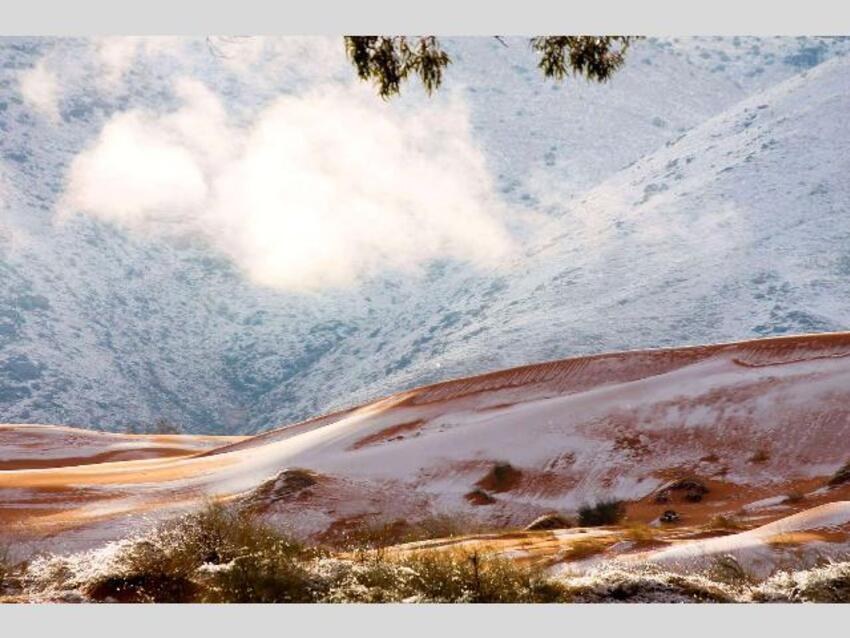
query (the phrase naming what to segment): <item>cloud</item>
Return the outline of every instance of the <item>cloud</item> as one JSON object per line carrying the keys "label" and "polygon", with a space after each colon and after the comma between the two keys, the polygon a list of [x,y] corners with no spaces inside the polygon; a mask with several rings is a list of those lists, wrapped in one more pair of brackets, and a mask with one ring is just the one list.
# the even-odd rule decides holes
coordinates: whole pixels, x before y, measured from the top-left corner
{"label": "cloud", "polygon": [[59,94],[59,86],[56,76],[47,66],[46,60],[42,59],[33,67],[19,73],[19,86],[22,96],[26,103],[51,121],[55,122],[59,120],[59,110],[58,106]]}
{"label": "cloud", "polygon": [[160,55],[172,54],[182,51],[186,43],[185,39],[168,36],[106,36],[97,38],[91,40],[95,60],[97,64],[98,72],[97,80],[100,87],[108,91],[114,91],[120,89],[126,73],[140,57],[154,57]]}
{"label": "cloud", "polygon": [[377,100],[368,86],[323,86],[299,95],[280,96],[261,110],[249,125],[236,126],[216,96],[196,80],[181,80],[176,87],[183,107],[166,114],[135,110],[118,114],[108,121],[92,145],[79,154],[71,164],[61,213],[81,212],[146,232],[198,234],[234,261],[257,283],[292,290],[351,285],[359,279],[388,270],[413,272],[435,258],[452,258],[480,265],[495,265],[513,249],[506,226],[507,210],[496,193],[482,153],[473,142],[466,107],[458,100],[440,98],[411,109]]}

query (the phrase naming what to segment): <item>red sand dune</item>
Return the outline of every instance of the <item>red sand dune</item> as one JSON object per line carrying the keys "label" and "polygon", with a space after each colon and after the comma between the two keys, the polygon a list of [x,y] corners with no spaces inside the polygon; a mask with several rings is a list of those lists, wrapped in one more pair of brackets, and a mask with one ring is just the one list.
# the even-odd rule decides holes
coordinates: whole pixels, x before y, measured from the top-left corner
{"label": "red sand dune", "polygon": [[[144,439],[144,445],[121,447],[128,437],[102,442],[107,435],[63,428],[53,435],[22,428],[0,428],[0,461],[19,463],[0,473],[0,534],[27,548],[77,549],[122,536],[210,498],[250,498],[266,516],[302,537],[319,537],[350,520],[410,520],[441,513],[472,518],[493,526],[522,526],[543,512],[558,511],[571,516],[580,505],[608,498],[627,501],[630,522],[654,523],[665,509],[676,509],[681,521],[665,530],[692,530],[718,514],[733,515],[748,528],[848,496],[848,486],[826,489],[826,482],[850,457],[850,333],[778,338],[709,346],[616,353],[538,364],[423,387],[344,411],[240,440],[184,437],[174,440]],[[657,493],[668,481],[691,477],[709,488],[699,503],[674,492],[665,504],[656,502]],[[311,471],[309,487],[291,481],[295,468]],[[509,468],[510,481],[503,486],[493,474],[496,463]],[[483,485],[489,498],[466,498]],[[780,504],[786,494],[804,495],[803,499]],[[39,457],[40,445],[53,451]]]}
{"label": "red sand dune", "polygon": [[112,461],[184,456],[223,446],[229,441],[237,442],[248,438],[239,436],[226,437],[216,436],[182,435],[126,434],[95,431],[61,426],[33,424],[0,424],[0,470],[35,469],[99,463]]}

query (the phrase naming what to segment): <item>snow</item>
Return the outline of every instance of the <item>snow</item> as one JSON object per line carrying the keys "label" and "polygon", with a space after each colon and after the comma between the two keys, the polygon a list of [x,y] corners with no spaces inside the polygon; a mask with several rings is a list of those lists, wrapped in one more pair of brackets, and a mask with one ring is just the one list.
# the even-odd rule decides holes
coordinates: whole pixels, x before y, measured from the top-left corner
{"label": "snow", "polygon": [[[252,285],[232,264],[197,241],[175,242],[134,235],[90,218],[74,217],[53,224],[68,164],[95,136],[107,118],[126,108],[166,111],[174,107],[173,77],[198,78],[248,123],[274,95],[352,78],[338,43],[333,70],[261,60],[251,74],[239,74],[198,40],[180,40],[174,55],[165,50],[135,59],[123,89],[103,90],[90,41],[39,39],[0,40],[1,78],[11,93],[0,111],[3,136],[0,272],[0,420],[120,428],[164,416],[197,432],[254,432],[437,380],[591,352],[724,341],[754,336],[845,329],[850,299],[843,248],[849,230],[846,211],[848,40],[836,38],[652,38],[635,44],[621,73],[603,87],[573,80],[558,85],[542,81],[526,41],[511,38],[506,48],[488,38],[447,41],[457,60],[447,77],[446,93],[468,105],[471,127],[506,203],[517,209],[519,253],[506,269],[474,270],[453,262],[433,264],[420,276],[389,272],[353,288],[298,296]],[[54,126],[28,110],[15,93],[19,70],[33,67],[48,53],[69,87],[59,103],[62,125]],[[404,110],[426,99],[414,88],[385,108]]]}
{"label": "snow", "polygon": [[224,438],[162,435],[127,435],[40,424],[0,424],[0,462],[19,463],[53,461],[65,460],[74,463],[85,463],[97,457],[102,460],[102,455],[120,455],[127,457],[157,456],[161,452],[183,451],[187,454],[219,446],[229,441],[238,442],[240,437]]}
{"label": "snow", "polygon": [[[770,541],[784,534],[806,531],[850,532],[850,501],[839,501],[826,504],[791,515],[751,530],[730,535],[683,543],[652,552],[640,558],[668,567],[694,569],[700,566],[707,567],[714,561],[723,556],[733,556],[748,573],[763,578],[779,570],[784,556],[781,547],[771,546]],[[793,548],[795,566],[813,566],[814,562],[826,556],[835,556],[850,548],[850,539],[846,538],[837,550],[834,543],[828,544],[811,540],[802,546]]]}
{"label": "snow", "polygon": [[[623,353],[543,364],[411,391],[307,424],[288,427],[202,455],[104,463],[47,469],[0,472],[6,512],[31,505],[46,508],[58,520],[81,528],[68,547],[85,546],[86,538],[115,538],[148,511],[156,518],[198,505],[206,497],[242,497],[286,469],[307,469],[319,478],[311,499],[273,505],[271,516],[294,525],[301,536],[320,533],[334,521],[368,514],[409,519],[441,513],[522,526],[549,510],[573,514],[582,505],[608,499],[641,500],[673,477],[704,471],[707,480],[722,466],[726,470],[720,480],[768,493],[773,489],[786,495],[789,481],[828,476],[847,460],[843,442],[850,433],[850,404],[847,397],[850,355],[849,334],[781,338],[707,347]],[[486,507],[471,505],[465,498],[498,462],[508,462],[521,473],[519,485],[495,494],[496,502]],[[59,490],[73,498],[67,506],[44,499],[44,488]],[[736,548],[723,538],[699,553],[715,553]],[[753,464],[751,454],[764,446],[769,452],[765,461]],[[777,504],[775,491],[769,499],[749,504],[752,509]],[[739,365],[756,353],[765,364],[756,366]],[[703,461],[709,454],[717,458],[716,464]]]}

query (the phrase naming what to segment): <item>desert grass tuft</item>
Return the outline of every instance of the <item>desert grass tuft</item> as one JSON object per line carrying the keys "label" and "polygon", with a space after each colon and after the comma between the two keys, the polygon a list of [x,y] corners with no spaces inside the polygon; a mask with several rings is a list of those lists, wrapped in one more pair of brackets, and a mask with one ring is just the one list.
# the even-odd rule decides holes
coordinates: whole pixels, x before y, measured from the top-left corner
{"label": "desert grass tuft", "polygon": [[736,518],[732,516],[721,514],[717,514],[710,519],[706,526],[707,529],[721,531],[739,531],[745,529],[745,526]]}

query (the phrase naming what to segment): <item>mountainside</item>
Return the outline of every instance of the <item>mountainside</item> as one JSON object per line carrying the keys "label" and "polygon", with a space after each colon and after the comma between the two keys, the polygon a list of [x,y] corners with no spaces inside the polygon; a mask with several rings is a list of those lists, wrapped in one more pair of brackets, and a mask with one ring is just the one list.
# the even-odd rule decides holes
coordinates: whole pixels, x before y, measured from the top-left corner
{"label": "mountainside", "polygon": [[[670,142],[571,202],[568,212],[548,223],[538,239],[507,271],[488,278],[467,277],[462,285],[450,291],[438,288],[369,339],[354,337],[326,357],[341,370],[356,366],[358,378],[375,384],[359,395],[362,399],[416,383],[581,353],[588,354],[608,349],[707,343],[751,336],[846,330],[850,291],[847,287],[848,187],[843,149],[850,141],[850,130],[841,114],[850,106],[850,65],[841,58],[751,97]],[[321,383],[338,396],[345,394],[335,378],[321,380],[310,371],[296,381],[305,388]]]}
{"label": "mountainside", "polygon": [[[574,354],[846,328],[846,203],[848,66],[844,39],[733,39],[644,40],[633,47],[625,69],[604,87],[571,80],[556,86],[542,81],[523,40],[461,39],[450,42],[455,53],[446,89],[468,104],[470,123],[503,199],[518,212],[520,251],[514,262],[488,271],[445,260],[432,263],[422,276],[388,272],[353,287],[303,294],[252,285],[233,264],[199,239],[164,240],[81,215],[59,220],[55,212],[71,162],[113,114],[130,109],[169,111],[180,104],[170,84],[182,74],[205,82],[246,122],[273,95],[297,92],[320,81],[350,82],[352,71],[336,48],[328,68],[290,69],[279,60],[252,66],[250,75],[239,75],[202,40],[181,43],[178,55],[137,53],[121,90],[98,90],[88,41],[8,39],[1,42],[0,165],[0,421],[75,424],[112,430],[164,416],[194,432],[254,432],[432,381]],[[18,75],[45,56],[69,78],[55,122],[48,122],[19,97]],[[413,90],[386,108],[405,111],[426,99]]]}

